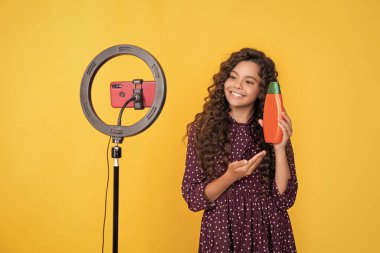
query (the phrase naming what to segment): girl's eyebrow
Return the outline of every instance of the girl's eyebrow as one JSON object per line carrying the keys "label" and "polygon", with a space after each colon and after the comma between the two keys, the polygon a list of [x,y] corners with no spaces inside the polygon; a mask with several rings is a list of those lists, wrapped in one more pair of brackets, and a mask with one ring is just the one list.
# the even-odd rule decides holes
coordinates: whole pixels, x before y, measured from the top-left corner
{"label": "girl's eyebrow", "polygon": [[[258,81],[255,77],[251,76],[246,76],[246,77],[254,79],[257,83]],[[232,70],[231,72],[232,72],[239,76],[239,75],[236,71]]]}

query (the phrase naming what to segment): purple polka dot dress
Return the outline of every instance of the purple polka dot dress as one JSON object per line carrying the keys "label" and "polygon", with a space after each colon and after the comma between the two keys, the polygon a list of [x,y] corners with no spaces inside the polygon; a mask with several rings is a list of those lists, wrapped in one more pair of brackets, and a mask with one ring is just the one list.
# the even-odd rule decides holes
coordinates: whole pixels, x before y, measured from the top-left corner
{"label": "purple polka dot dress", "polygon": [[[285,192],[280,194],[274,180],[268,190],[261,178],[263,174],[257,169],[250,175],[235,182],[212,203],[208,202],[204,195],[204,188],[210,181],[205,180],[198,165],[194,148],[194,127],[191,127],[188,139],[186,166],[182,184],[182,194],[190,210],[195,211],[204,210],[201,226],[199,252],[219,253],[236,252],[252,252],[263,253],[276,252],[280,253],[296,252],[295,242],[289,217],[287,211],[295,202],[297,191],[297,182],[293,152],[291,142],[287,142],[286,154],[291,172],[291,177],[288,182]],[[248,123],[238,123],[230,117],[230,124],[232,151],[229,158],[230,162],[245,159],[249,159],[262,150],[254,139],[260,138],[254,129],[259,126],[256,119],[252,117]],[[227,170],[226,166],[220,166],[220,176]],[[217,159],[216,166],[220,164]]]}

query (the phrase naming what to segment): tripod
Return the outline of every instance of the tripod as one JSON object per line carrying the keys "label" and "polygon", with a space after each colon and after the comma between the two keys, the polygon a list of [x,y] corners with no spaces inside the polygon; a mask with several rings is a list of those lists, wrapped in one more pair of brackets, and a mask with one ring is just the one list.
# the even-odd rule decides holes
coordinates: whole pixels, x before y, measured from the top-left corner
{"label": "tripod", "polygon": [[[123,142],[123,138],[138,134],[145,130],[153,124],[161,112],[165,102],[166,96],[166,82],[165,75],[159,62],[147,51],[137,46],[126,44],[122,44],[113,46],[104,50],[95,57],[86,68],[82,78],[80,90],[80,99],[83,112],[89,122],[95,129],[108,136],[112,137],[115,146],[112,150],[112,156],[115,160],[114,165],[114,199],[113,242],[113,253],[118,253],[118,218],[119,196],[119,158],[121,158],[121,149],[118,145]],[[142,91],[142,79],[137,79],[133,80],[134,88],[132,97],[121,108],[117,125],[110,125],[101,120],[95,111],[92,101],[91,92],[94,78],[101,67],[110,60],[121,55],[130,55],[138,57],[145,62],[153,74],[155,87],[154,92],[154,98],[149,110],[144,117],[131,126],[121,126],[121,116],[123,111],[128,103],[134,100],[134,109],[144,109]],[[104,238],[104,229],[103,231],[103,240]]]}
{"label": "tripod", "polygon": [[114,158],[114,187],[113,191],[114,195],[113,208],[113,253],[117,253],[118,251],[118,223],[119,201],[119,158],[121,158],[121,149],[122,148],[117,145],[122,142],[122,138],[113,138],[113,143],[114,141],[115,145],[112,149],[112,158]]}

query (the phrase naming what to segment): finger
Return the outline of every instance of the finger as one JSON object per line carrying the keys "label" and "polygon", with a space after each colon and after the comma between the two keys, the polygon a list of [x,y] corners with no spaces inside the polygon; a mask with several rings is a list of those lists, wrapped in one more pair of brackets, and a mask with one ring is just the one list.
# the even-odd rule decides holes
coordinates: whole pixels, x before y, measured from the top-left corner
{"label": "finger", "polygon": [[258,122],[259,123],[262,128],[263,126],[263,120],[261,119],[259,119]]}
{"label": "finger", "polygon": [[287,121],[291,129],[292,127],[292,121],[286,112],[285,111],[283,112],[282,113],[283,118]]}
{"label": "finger", "polygon": [[279,123],[286,128],[287,131],[290,136],[291,132],[291,129],[287,122],[281,119],[280,121],[279,119]]}
{"label": "finger", "polygon": [[247,165],[248,163],[248,161],[244,159],[245,160],[236,161],[232,163],[232,166],[235,168],[241,167]]}
{"label": "finger", "polygon": [[287,119],[284,117],[278,120],[278,121],[283,123],[284,126],[288,129],[290,134],[293,132],[292,126],[291,122],[287,121],[289,120],[289,118]]}
{"label": "finger", "polygon": [[284,123],[279,122],[279,126],[281,129],[285,140],[286,139],[290,137],[290,133],[289,133],[287,128],[282,124]]}
{"label": "finger", "polygon": [[258,153],[254,156],[248,161],[249,163],[250,164],[251,164],[256,161],[256,160],[262,156],[265,156],[266,152],[264,149],[263,151],[262,151]]}
{"label": "finger", "polygon": [[253,172],[258,166],[261,162],[263,160],[264,156],[261,157],[252,164],[248,169],[248,170],[247,174],[249,175],[253,173]]}
{"label": "finger", "polygon": [[249,171],[254,164],[259,163],[260,163],[260,162],[264,157],[266,155],[266,151],[263,151],[257,154],[252,158],[250,159],[248,164],[245,167],[246,171]]}

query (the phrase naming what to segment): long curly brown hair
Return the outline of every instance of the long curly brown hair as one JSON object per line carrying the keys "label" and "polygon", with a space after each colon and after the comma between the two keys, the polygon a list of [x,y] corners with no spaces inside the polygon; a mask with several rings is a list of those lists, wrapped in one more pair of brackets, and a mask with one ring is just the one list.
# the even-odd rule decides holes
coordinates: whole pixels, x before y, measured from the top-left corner
{"label": "long curly brown hair", "polygon": [[[262,118],[263,114],[264,101],[268,86],[270,81],[277,81],[277,73],[274,62],[262,52],[255,49],[248,48],[244,48],[239,51],[232,53],[228,60],[221,63],[219,72],[213,76],[213,84],[208,89],[209,95],[204,99],[205,101],[202,112],[196,114],[194,121],[187,125],[187,134],[188,136],[191,128],[195,127],[194,147],[198,162],[206,179],[210,180],[217,177],[216,162],[216,157],[222,157],[221,165],[228,166],[229,158],[231,151],[230,135],[228,130],[229,124],[229,105],[224,93],[224,84],[234,67],[242,61],[248,61],[255,62],[259,67],[259,75],[261,79],[260,85],[260,92],[254,104],[254,115],[255,120]],[[258,136],[262,136],[257,141],[260,147],[266,150],[267,154],[258,167],[263,176],[263,180],[269,184],[273,180],[274,174],[274,152],[272,147],[264,142],[261,126],[255,123],[256,127],[251,131],[259,131]]]}

